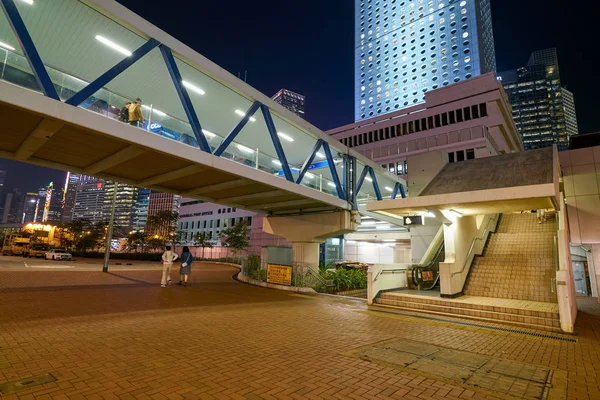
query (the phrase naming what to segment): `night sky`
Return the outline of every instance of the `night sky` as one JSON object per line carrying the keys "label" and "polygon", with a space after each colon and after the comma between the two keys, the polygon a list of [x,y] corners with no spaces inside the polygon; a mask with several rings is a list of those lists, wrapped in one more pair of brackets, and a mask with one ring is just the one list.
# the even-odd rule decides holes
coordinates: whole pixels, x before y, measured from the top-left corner
{"label": "night sky", "polygon": [[[324,130],[353,122],[354,0],[305,0],[293,3],[293,7],[283,6],[281,0],[210,2],[193,2],[189,0],[171,0],[167,2],[155,0],[118,0],[124,5],[235,75],[247,71],[248,83],[269,96],[283,87],[306,95],[306,117],[309,122]],[[531,51],[551,47],[558,47],[562,83],[574,93],[580,132],[600,131],[600,122],[595,115],[600,84],[597,76],[599,61],[595,16],[593,12],[582,12],[582,7],[570,7],[568,2],[553,0],[492,0],[492,7],[498,72],[526,65]],[[63,185],[65,173],[0,159],[0,170],[7,170],[6,190],[17,186],[22,190],[34,190],[52,180]]]}

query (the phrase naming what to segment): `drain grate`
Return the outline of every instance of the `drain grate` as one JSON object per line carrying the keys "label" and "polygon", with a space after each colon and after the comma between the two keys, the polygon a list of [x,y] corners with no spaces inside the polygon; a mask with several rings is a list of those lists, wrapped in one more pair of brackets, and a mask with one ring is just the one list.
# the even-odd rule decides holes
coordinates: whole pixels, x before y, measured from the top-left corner
{"label": "drain grate", "polygon": [[459,325],[473,327],[518,334],[555,340],[572,343],[578,343],[578,339],[561,336],[542,333],[538,332],[534,332],[510,328],[499,327],[486,325],[463,321],[451,320],[420,315],[402,314],[387,311],[375,310],[370,311],[396,315],[402,315],[414,318],[442,322]]}
{"label": "drain grate", "polygon": [[43,375],[35,376],[18,381],[6,383],[0,385],[0,394],[7,394],[12,393],[32,387],[56,381],[57,379],[50,374]]}

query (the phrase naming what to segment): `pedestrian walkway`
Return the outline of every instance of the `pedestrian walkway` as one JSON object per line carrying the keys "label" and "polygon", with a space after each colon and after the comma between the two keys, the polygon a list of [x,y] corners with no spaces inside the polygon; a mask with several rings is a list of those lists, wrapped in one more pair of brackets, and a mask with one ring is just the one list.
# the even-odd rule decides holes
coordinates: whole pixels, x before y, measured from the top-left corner
{"label": "pedestrian walkway", "polygon": [[[195,264],[190,286],[159,288],[160,271],[121,271],[108,274],[86,271],[0,271],[0,388],[23,385],[24,389],[0,396],[4,399],[327,399],[338,398],[469,399],[540,398],[599,399],[598,375],[600,368],[600,308],[594,299],[582,299],[576,337],[540,331],[539,336],[493,329],[493,325],[472,325],[457,323],[458,319],[439,320],[416,315],[369,311],[361,301],[297,295],[242,284],[230,279],[237,269],[226,266]],[[49,383],[34,385],[38,376]]]}

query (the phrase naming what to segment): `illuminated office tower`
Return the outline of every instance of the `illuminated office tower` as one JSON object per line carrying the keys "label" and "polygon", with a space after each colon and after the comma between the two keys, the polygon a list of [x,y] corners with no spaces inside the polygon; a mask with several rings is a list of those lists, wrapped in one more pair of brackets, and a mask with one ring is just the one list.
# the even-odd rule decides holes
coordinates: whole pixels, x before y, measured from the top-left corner
{"label": "illuminated office tower", "polygon": [[484,73],[496,71],[496,66],[490,0],[355,0],[355,121],[371,118],[424,102],[425,93]]}

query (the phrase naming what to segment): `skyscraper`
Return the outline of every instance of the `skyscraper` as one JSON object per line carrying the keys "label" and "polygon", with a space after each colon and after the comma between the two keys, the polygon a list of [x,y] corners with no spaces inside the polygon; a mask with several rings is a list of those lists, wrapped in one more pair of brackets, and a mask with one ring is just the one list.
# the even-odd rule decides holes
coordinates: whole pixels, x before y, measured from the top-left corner
{"label": "skyscraper", "polygon": [[67,222],[71,221],[73,216],[73,209],[75,205],[75,200],[77,192],[77,184],[78,184],[80,175],[67,172],[64,190],[63,189],[62,215],[62,221]]}
{"label": "skyscraper", "polygon": [[272,100],[304,119],[305,117],[305,96],[299,94],[285,89],[280,89],[272,98]]}
{"label": "skyscraper", "polygon": [[502,82],[510,100],[513,110],[513,117],[522,137],[525,148],[532,149],[550,146],[556,143],[560,150],[566,149],[569,144],[569,137],[578,133],[576,113],[573,94],[561,85],[558,58],[555,48],[533,52],[526,66],[499,74],[499,78]]}
{"label": "skyscraper", "polygon": [[104,210],[105,191],[104,186],[106,182],[103,180],[88,176],[81,175],[77,187],[75,202],[73,209],[72,219],[88,219],[93,223],[106,220]]}
{"label": "skyscraper", "polygon": [[150,189],[143,188],[139,188],[138,193],[138,197],[137,201],[135,205],[133,225],[133,230],[145,230],[148,215],[148,211],[150,195]]}
{"label": "skyscraper", "polygon": [[106,183],[104,188],[105,192],[103,209],[104,211],[104,219],[107,220],[110,218],[112,205],[113,195],[116,186],[117,191],[116,196],[114,220],[114,225],[115,229],[119,229],[123,232],[126,233],[132,230],[134,221],[135,209],[135,205],[138,199],[138,188],[134,186],[110,181]]}
{"label": "skyscraper", "polygon": [[496,66],[490,0],[463,0],[459,1],[435,0],[356,0],[355,25],[355,122],[424,102],[425,92],[489,72],[496,71]]}
{"label": "skyscraper", "polygon": [[37,219],[36,210],[38,209],[45,199],[41,199],[38,193],[33,193],[31,192],[26,194],[25,199],[23,211],[23,218],[22,222],[25,223],[34,222],[38,222],[42,219]]}

